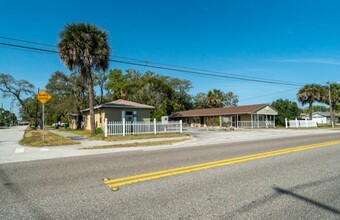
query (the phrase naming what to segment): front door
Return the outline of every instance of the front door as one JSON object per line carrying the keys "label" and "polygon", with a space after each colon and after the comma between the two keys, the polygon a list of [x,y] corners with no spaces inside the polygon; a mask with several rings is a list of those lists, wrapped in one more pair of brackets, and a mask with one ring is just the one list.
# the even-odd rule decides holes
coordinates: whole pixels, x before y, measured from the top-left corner
{"label": "front door", "polygon": [[233,127],[237,127],[237,123],[238,119],[237,116],[232,116],[232,124],[231,122],[232,126]]}
{"label": "front door", "polygon": [[201,127],[204,127],[204,117],[200,117],[200,121]]}

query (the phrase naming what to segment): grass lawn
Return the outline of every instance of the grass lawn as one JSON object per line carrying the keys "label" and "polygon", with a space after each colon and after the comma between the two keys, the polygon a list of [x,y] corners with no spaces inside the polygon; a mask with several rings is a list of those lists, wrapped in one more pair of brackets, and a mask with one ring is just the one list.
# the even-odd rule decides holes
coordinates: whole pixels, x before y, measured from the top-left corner
{"label": "grass lawn", "polygon": [[21,145],[35,147],[51,146],[70,145],[77,144],[79,143],[65,137],[54,134],[47,131],[45,131],[45,140],[43,144],[42,141],[42,130],[33,130],[29,129],[25,131],[24,138],[19,142]]}
{"label": "grass lawn", "polygon": [[64,131],[80,135],[88,137],[92,139],[102,140],[109,141],[114,141],[133,140],[143,139],[162,138],[181,137],[191,137],[191,135],[187,133],[164,133],[153,135],[155,134],[144,134],[136,135],[116,136],[112,136],[105,138],[103,133],[96,134],[94,137],[88,130],[78,130],[66,129],[62,129],[60,130]]}
{"label": "grass lawn", "polygon": [[81,150],[87,150],[104,149],[118,148],[129,147],[137,147],[144,146],[142,147],[151,146],[168,145],[172,144],[189,140],[191,140],[191,137],[187,136],[187,137],[179,139],[173,140],[168,140],[152,142],[133,143],[125,144],[119,144],[100,146],[86,147],[78,148]]}

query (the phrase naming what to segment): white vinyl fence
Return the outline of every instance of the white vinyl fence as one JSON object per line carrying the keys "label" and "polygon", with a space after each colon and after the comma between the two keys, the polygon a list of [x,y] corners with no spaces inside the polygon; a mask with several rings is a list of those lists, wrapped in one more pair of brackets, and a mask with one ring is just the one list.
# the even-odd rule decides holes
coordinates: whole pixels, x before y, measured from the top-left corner
{"label": "white vinyl fence", "polygon": [[173,133],[175,132],[182,133],[182,119],[178,122],[166,122],[168,123],[157,122],[155,118],[153,122],[126,122],[124,118],[123,121],[117,121],[109,122],[106,118],[104,128],[105,137],[109,136],[113,136],[122,135],[122,136],[129,135],[146,134],[169,133],[169,132]]}
{"label": "white vinyl fence", "polygon": [[238,125],[237,123],[238,128],[275,128],[275,121],[238,121]]}
{"label": "white vinyl fence", "polygon": [[286,128],[308,128],[317,127],[317,122],[312,120],[306,120],[308,119],[302,120],[296,120],[298,119],[292,120],[287,120],[287,118],[286,117],[285,122]]}

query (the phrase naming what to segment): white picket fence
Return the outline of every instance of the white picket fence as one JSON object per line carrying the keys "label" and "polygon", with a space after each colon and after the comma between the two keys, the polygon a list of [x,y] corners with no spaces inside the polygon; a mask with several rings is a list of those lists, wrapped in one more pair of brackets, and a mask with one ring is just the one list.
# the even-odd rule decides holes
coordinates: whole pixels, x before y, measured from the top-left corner
{"label": "white picket fence", "polygon": [[108,122],[107,117],[104,122],[105,122],[104,127],[104,131],[105,137],[123,135],[121,136],[130,135],[146,134],[169,133],[178,133],[176,132],[182,133],[183,129],[182,128],[182,120],[174,122],[166,122],[168,123],[157,122],[155,118],[153,122],[126,122],[123,118],[123,121],[118,121]]}
{"label": "white picket fence", "polygon": [[237,123],[238,128],[275,128],[275,121],[238,121],[238,125]]}
{"label": "white picket fence", "polygon": [[317,127],[317,122],[312,120],[306,120],[308,119],[302,120],[296,120],[298,119],[292,120],[287,120],[287,118],[286,117],[285,122],[286,128],[308,128]]}

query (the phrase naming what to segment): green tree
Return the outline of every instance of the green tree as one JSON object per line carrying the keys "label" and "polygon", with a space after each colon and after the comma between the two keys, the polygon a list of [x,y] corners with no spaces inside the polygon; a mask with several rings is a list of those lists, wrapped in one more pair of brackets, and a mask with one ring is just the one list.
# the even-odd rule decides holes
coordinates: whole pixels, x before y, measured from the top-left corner
{"label": "green tree", "polygon": [[202,92],[199,93],[193,96],[193,107],[194,109],[198,109],[207,108],[206,102],[207,96],[207,94]]}
{"label": "green tree", "polygon": [[[332,109],[331,108],[332,119],[335,119],[335,115],[337,108],[338,104],[340,104],[340,84],[338,83],[331,83],[330,86],[331,105]],[[326,99],[325,98],[325,103],[329,104],[329,100],[328,95]],[[335,124],[335,120],[333,123]]]}
{"label": "green tree", "polygon": [[273,102],[272,102],[271,106],[275,108],[278,112],[278,114],[275,118],[276,124],[283,125],[285,125],[285,118],[289,119],[293,119],[299,117],[302,111],[298,106],[296,102],[289,101],[288,99],[284,100],[283,99],[279,99]]}
{"label": "green tree", "polygon": [[238,96],[232,92],[226,92],[228,93],[224,93],[223,106],[224,107],[237,106],[239,99],[238,101]]}
{"label": "green tree", "polygon": [[[38,114],[39,103],[38,102],[35,98],[33,98],[35,94],[34,90],[35,88],[33,84],[25,80],[17,80],[10,75],[8,74],[4,74],[0,73],[0,90],[3,94],[1,95],[4,97],[12,97],[18,101],[21,107],[20,112],[21,110],[21,116],[26,118],[35,119],[36,123],[40,122],[40,114]],[[35,100],[35,107],[34,107],[26,101],[27,97],[28,97]]]}
{"label": "green tree", "polygon": [[81,110],[86,108],[88,102],[85,100],[88,100],[87,87],[84,83],[82,79],[78,77],[76,73],[73,73],[69,76],[57,70],[50,78],[46,87],[48,93],[52,95],[53,99],[50,101],[46,107],[46,121],[52,123],[60,121],[66,122],[67,116],[72,113],[77,113],[78,115],[77,129],[80,129],[82,116]]}
{"label": "green tree", "polygon": [[308,84],[300,88],[300,89],[297,94],[297,99],[303,106],[306,104],[310,105],[309,106],[309,116],[310,120],[312,118],[313,108],[313,103],[316,102],[325,102],[326,100],[327,94],[327,90],[323,87],[321,85],[315,84]]}
{"label": "green tree", "polygon": [[122,74],[122,71],[119,69],[112,69],[114,70],[110,70],[107,76],[108,80],[106,84],[105,83],[105,88],[109,93],[109,95],[110,99],[114,100],[119,99],[126,99],[126,95],[129,91],[128,86],[129,80],[127,76]]}
{"label": "green tree", "polygon": [[214,89],[209,91],[208,90],[206,102],[208,107],[211,108],[219,108],[223,107],[224,95],[222,91],[218,89]]}
{"label": "green tree", "polygon": [[185,110],[191,108],[191,98],[188,92],[191,87],[190,81],[160,75],[148,70],[143,75],[138,71],[131,69],[127,70],[124,75],[120,69],[114,69],[109,72],[108,76],[108,80],[105,87],[109,92],[109,96],[113,99],[124,99],[149,105],[155,106],[155,110],[153,111],[151,116],[155,118],[160,118],[161,116],[168,115],[175,111]]}
{"label": "green tree", "polygon": [[94,114],[94,72],[104,72],[107,70],[109,61],[110,51],[107,38],[107,33],[93,25],[85,23],[80,23],[78,24],[67,24],[64,29],[60,34],[60,41],[58,45],[59,54],[62,61],[69,70],[78,72],[88,86],[89,101],[90,107],[90,117],[91,133],[96,134]]}
{"label": "green tree", "polygon": [[[313,105],[313,111],[316,112],[328,112],[329,110],[329,108],[325,106],[321,105]],[[303,108],[303,112],[309,114],[309,108],[305,108],[304,110]]]}
{"label": "green tree", "polygon": [[104,93],[106,81],[108,80],[107,74],[106,76],[105,72],[99,72],[101,73],[97,73],[94,75],[95,81],[94,85],[99,87],[99,91],[100,93],[99,97],[97,97],[96,101],[98,105],[103,103],[107,101],[109,101],[105,99]]}
{"label": "green tree", "polygon": [[229,92],[225,93],[218,89],[215,89],[208,91],[208,93],[198,93],[197,95],[193,96],[193,106],[195,109],[208,108],[220,108],[225,107],[236,106],[238,102],[238,96],[232,92]]}

